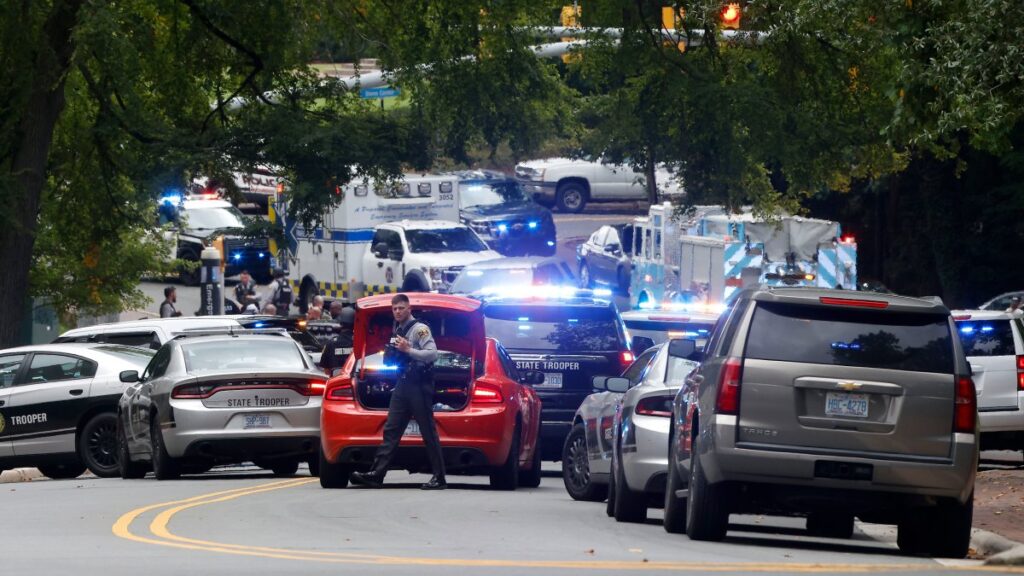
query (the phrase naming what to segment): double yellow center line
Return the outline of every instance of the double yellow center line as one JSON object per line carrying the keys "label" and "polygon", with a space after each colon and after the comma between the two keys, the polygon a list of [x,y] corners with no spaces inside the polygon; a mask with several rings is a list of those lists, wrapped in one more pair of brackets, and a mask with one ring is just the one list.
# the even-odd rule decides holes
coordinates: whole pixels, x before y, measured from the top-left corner
{"label": "double yellow center line", "polygon": [[[172,533],[168,527],[174,516],[187,510],[234,500],[240,498],[314,483],[317,479],[304,478],[273,482],[249,487],[215,492],[184,499],[143,506],[123,514],[111,528],[115,536],[135,542],[181,549],[235,555],[312,562],[346,564],[494,568],[511,568],[587,570],[705,572],[848,573],[933,571],[939,570],[995,572],[1024,574],[1023,567],[979,566],[945,566],[925,564],[823,564],[730,562],[720,563],[698,562],[588,561],[542,561],[404,557],[268,547],[226,543],[184,537]],[[149,536],[132,533],[132,526],[143,514],[158,511],[148,526]]]}

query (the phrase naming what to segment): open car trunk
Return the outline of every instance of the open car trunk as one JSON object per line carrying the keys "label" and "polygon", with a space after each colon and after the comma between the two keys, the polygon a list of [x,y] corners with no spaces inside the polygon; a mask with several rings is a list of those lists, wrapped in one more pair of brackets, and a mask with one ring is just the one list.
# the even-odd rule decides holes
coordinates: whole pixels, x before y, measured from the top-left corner
{"label": "open car trunk", "polygon": [[[434,366],[434,412],[458,411],[465,408],[468,403],[474,377],[470,358],[460,354],[441,350]],[[383,353],[376,353],[361,360],[356,364],[355,391],[357,400],[365,408],[373,410],[387,410],[398,376],[398,371],[392,367],[383,365]]]}

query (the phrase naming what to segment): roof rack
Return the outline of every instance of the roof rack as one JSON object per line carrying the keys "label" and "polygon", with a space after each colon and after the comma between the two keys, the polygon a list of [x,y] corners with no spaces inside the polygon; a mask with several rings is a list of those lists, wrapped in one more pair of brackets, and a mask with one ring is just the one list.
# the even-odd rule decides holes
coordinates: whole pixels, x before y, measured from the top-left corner
{"label": "roof rack", "polygon": [[254,328],[229,327],[204,327],[189,329],[176,333],[173,338],[175,340],[187,338],[214,336],[231,336],[235,337],[243,335],[269,335],[289,337],[287,329],[282,327]]}

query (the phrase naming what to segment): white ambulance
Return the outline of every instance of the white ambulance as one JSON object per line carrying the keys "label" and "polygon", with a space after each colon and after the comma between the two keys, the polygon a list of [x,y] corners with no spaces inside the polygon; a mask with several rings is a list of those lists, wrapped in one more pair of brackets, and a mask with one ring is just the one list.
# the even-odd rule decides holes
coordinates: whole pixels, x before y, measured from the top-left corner
{"label": "white ambulance", "polygon": [[[390,186],[378,187],[371,181],[357,181],[338,189],[343,197],[341,203],[326,216],[322,227],[307,229],[282,217],[288,244],[283,251],[288,265],[288,276],[297,294],[298,307],[304,311],[314,295],[321,294],[328,300],[352,302],[363,296],[402,291],[425,291],[446,292],[463,267],[476,262],[500,257],[470,228],[459,223],[458,178],[449,176],[410,176]],[[277,214],[286,215],[287,203],[279,201],[275,207]]]}

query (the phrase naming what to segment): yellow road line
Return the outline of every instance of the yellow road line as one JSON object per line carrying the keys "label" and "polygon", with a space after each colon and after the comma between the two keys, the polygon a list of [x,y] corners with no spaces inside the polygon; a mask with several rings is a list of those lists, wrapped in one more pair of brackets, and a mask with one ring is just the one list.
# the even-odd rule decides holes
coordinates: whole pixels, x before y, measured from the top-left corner
{"label": "yellow road line", "polygon": [[[930,571],[963,571],[1013,573],[1024,574],[1024,568],[993,566],[950,566],[919,564],[819,564],[736,562],[721,563],[695,562],[578,561],[569,560],[541,561],[408,557],[277,548],[226,543],[182,537],[170,532],[168,525],[176,514],[197,507],[224,502],[247,496],[310,484],[316,479],[294,479],[211,493],[184,499],[140,507],[121,516],[111,529],[114,535],[132,541],[176,548],[227,554],[311,562],[373,565],[433,566],[491,568],[538,568],[584,570],[626,570],[694,572],[762,572],[809,573],[842,572],[846,573]],[[148,526],[153,538],[136,535],[129,528],[142,514],[163,508]]]}

